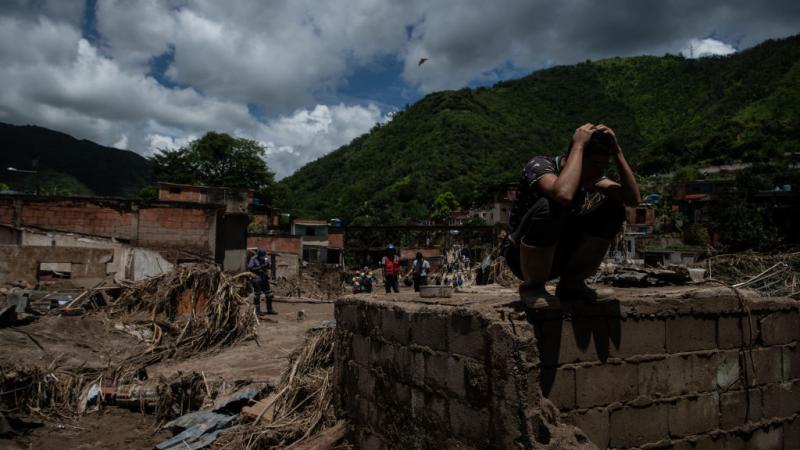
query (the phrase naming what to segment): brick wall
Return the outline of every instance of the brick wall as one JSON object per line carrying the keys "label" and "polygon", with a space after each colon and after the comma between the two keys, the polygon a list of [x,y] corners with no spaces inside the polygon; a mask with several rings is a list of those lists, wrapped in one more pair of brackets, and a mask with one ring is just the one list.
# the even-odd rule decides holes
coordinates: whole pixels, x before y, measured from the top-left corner
{"label": "brick wall", "polygon": [[344,228],[329,228],[328,233],[328,244],[329,248],[340,249],[344,248]]}
{"label": "brick wall", "polygon": [[798,448],[796,439],[800,434],[800,355],[798,343],[800,336],[799,302],[789,299],[752,299],[746,301],[750,315],[743,311],[740,300],[729,291],[705,290],[680,299],[663,299],[658,302],[637,300],[600,306],[566,309],[563,314],[540,315],[533,320],[542,362],[541,382],[543,393],[558,406],[564,419],[578,426],[601,448],[630,448],[648,444],[667,448]]}
{"label": "brick wall", "polygon": [[302,255],[302,242],[300,236],[284,235],[248,235],[247,242],[247,248],[263,248],[270,252],[274,252],[291,253],[297,255]]}
{"label": "brick wall", "polygon": [[[139,245],[161,249],[177,249],[204,256],[214,256],[214,243],[217,208],[199,205],[159,203],[143,206],[131,200],[104,198],[58,198],[22,196],[0,200],[0,223],[14,225],[18,219],[21,226],[113,238],[133,242]],[[17,217],[14,200],[21,202],[21,215]]]}
{"label": "brick wall", "polygon": [[[559,420],[579,427],[574,443],[551,448],[571,448],[588,439],[600,448],[707,448],[800,449],[800,303],[790,299],[740,298],[728,290],[708,289],[668,291],[638,290],[617,301],[596,305],[565,305],[561,311],[523,314],[509,306],[509,299],[486,300],[464,295],[471,306],[422,306],[417,297],[387,302],[378,297],[341,299],[336,303],[337,339],[335,378],[339,410],[354,424],[354,441],[359,448],[539,448],[561,434],[551,430]],[[558,407],[549,421],[542,395]],[[459,305],[458,294],[451,303]]]}
{"label": "brick wall", "polygon": [[22,219],[22,225],[47,229],[126,239],[132,239],[132,213],[129,205],[119,203],[107,204],[65,200],[67,201],[28,201],[24,202],[21,215]]}
{"label": "brick wall", "polygon": [[198,252],[204,255],[212,255],[211,242],[211,231],[214,227],[216,216],[216,210],[194,208],[160,207],[155,206],[150,208],[140,209],[139,214],[138,243],[143,246],[171,248],[182,248],[188,251]]}
{"label": "brick wall", "polygon": [[7,224],[13,224],[15,216],[15,212],[14,201],[11,199],[4,199],[0,198],[0,223]]}
{"label": "brick wall", "polygon": [[183,186],[161,185],[159,188],[158,199],[162,201],[181,201],[203,203],[208,203],[208,197],[207,188],[188,186]]}

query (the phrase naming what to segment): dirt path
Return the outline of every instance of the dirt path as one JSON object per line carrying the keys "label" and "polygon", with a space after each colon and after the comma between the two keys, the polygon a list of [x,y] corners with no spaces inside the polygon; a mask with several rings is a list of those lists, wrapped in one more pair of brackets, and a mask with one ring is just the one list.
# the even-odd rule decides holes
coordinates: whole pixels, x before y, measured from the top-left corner
{"label": "dirt path", "polygon": [[[303,342],[306,331],[326,320],[333,319],[333,304],[283,303],[276,303],[275,308],[280,314],[266,317],[259,324],[257,341],[246,341],[223,351],[182,361],[161,363],[148,369],[149,374],[169,376],[177,372],[203,372],[209,378],[220,377],[230,381],[240,379],[251,379],[255,381],[270,381],[277,384],[292,351]],[[298,320],[298,311],[303,311],[304,320]]]}

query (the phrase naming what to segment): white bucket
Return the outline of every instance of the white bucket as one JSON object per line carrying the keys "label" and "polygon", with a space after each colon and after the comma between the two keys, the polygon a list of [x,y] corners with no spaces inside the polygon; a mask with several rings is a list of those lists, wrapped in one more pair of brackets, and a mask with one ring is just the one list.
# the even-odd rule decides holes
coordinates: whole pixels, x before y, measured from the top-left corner
{"label": "white bucket", "polygon": [[690,279],[693,281],[703,281],[706,270],[702,268],[688,268]]}
{"label": "white bucket", "polygon": [[424,285],[426,286],[420,286],[419,290],[420,297],[426,298],[430,298],[439,297],[447,298],[451,297],[454,289],[450,286]]}

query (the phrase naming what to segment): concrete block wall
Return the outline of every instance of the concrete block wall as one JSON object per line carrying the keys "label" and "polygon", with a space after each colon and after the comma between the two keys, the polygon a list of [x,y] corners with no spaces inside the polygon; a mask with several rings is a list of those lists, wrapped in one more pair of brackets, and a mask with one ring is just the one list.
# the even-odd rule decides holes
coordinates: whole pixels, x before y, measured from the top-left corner
{"label": "concrete block wall", "polygon": [[[449,307],[425,305],[401,295],[394,303],[378,297],[341,298],[336,305],[337,333],[335,377],[338,410],[352,421],[356,448],[574,448],[592,445],[601,448],[727,449],[792,450],[800,448],[800,303],[792,299],[740,297],[727,289],[665,290],[630,291],[613,302],[591,306],[566,303],[560,312],[522,313],[508,298],[473,300],[460,304],[456,296]],[[557,420],[578,426],[569,444],[555,444]]]}
{"label": "concrete block wall", "polygon": [[107,276],[107,264],[112,261],[114,253],[112,249],[67,247],[0,245],[0,284],[23,280],[35,285],[40,263],[70,263],[71,277],[69,281],[74,285],[86,288],[96,285]]}
{"label": "concrete block wall", "polygon": [[560,313],[547,313],[531,316],[541,357],[541,382],[543,394],[559,407],[562,419],[579,426],[599,448],[626,448],[646,446],[653,448],[742,448],[787,450],[799,448],[800,426],[800,302],[789,299],[740,298],[730,291],[701,290],[678,298],[636,299],[592,307],[567,307]]}
{"label": "concrete block wall", "polygon": [[339,411],[348,416],[356,430],[354,438],[357,448],[374,449],[464,448],[486,449],[509,448],[533,448],[534,443],[549,440],[549,432],[539,425],[546,421],[543,412],[538,409],[541,400],[537,382],[537,354],[530,325],[523,320],[512,327],[498,320],[493,321],[478,312],[462,308],[423,307],[412,303],[395,304],[359,298],[337,300],[336,309],[337,331],[335,378]]}

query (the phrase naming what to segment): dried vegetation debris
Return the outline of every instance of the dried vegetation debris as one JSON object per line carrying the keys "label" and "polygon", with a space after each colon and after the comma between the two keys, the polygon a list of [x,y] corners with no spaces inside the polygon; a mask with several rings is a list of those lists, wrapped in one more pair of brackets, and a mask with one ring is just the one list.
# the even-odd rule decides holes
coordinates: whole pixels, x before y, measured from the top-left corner
{"label": "dried vegetation debris", "polygon": [[[244,339],[255,337],[258,318],[247,302],[249,274],[227,275],[215,266],[206,264],[179,265],[174,270],[140,282],[125,284],[118,298],[83,319],[95,322],[111,322],[109,329],[134,336],[147,344],[117,360],[107,359],[105,363],[76,365],[66,362],[58,356],[43,352],[52,361],[45,366],[6,361],[0,368],[0,409],[6,414],[34,415],[61,419],[74,418],[100,403],[115,403],[144,411],[154,412],[158,417],[167,419],[201,407],[204,399],[214,397],[216,392],[202,374],[179,375],[171,379],[147,380],[147,367],[168,358],[186,358],[228,347]],[[28,336],[44,351],[32,336],[19,330]]]}
{"label": "dried vegetation debris", "polygon": [[109,314],[121,323],[122,330],[148,341],[150,345],[146,351],[130,362],[146,366],[167,358],[181,358],[195,355],[201,352],[216,350],[232,345],[241,340],[255,337],[258,320],[254,311],[247,303],[249,272],[232,276],[220,271],[218,267],[208,264],[178,265],[175,270],[140,282],[125,286],[118,300],[113,305]]}
{"label": "dried vegetation debris", "polygon": [[224,435],[216,446],[220,448],[253,449],[318,448],[323,442],[331,448],[351,448],[346,442],[340,442],[346,432],[346,423],[337,419],[333,405],[333,380],[335,329],[331,327],[321,327],[308,332],[305,343],[292,355],[289,366],[283,374],[275,392],[255,405],[243,419],[243,424],[236,430]]}
{"label": "dried vegetation debris", "polygon": [[278,280],[277,286],[272,288],[275,295],[283,297],[304,297],[323,300],[330,300],[338,298],[344,291],[344,286],[346,275],[339,267],[322,264],[311,264],[300,270],[299,275],[290,277],[283,277]]}

